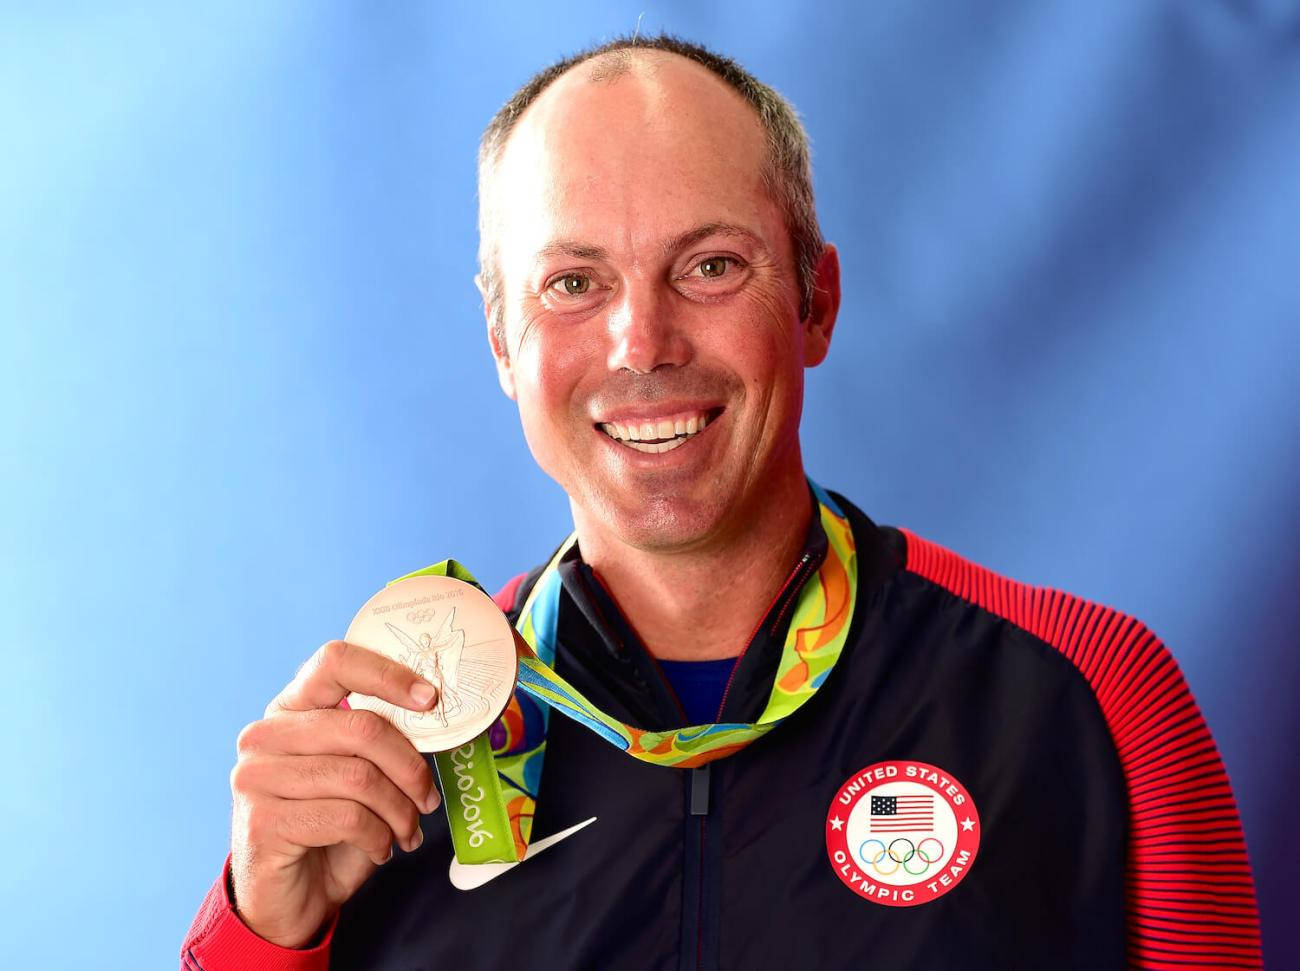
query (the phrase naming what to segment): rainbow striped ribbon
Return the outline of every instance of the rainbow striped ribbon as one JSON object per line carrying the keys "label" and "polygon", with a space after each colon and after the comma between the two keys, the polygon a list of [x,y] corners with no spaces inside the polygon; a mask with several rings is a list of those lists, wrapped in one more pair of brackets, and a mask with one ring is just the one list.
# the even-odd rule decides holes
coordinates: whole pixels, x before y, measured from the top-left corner
{"label": "rainbow striped ribbon", "polygon": [[[565,541],[536,581],[518,617],[519,674],[516,689],[505,711],[489,731],[459,749],[436,756],[457,858],[462,863],[514,862],[523,858],[529,841],[545,753],[549,709],[558,710],[633,757],[662,766],[692,768],[729,755],[772,730],[813,696],[832,670],[846,642],[856,597],[857,563],[853,537],[846,516],[824,490],[810,481],[829,543],[826,558],[798,596],[768,701],[757,722],[698,725],[657,732],[632,727],[600,710],[553,670],[562,584],[557,565],[577,540],[574,534]],[[408,575],[447,574],[478,585],[461,564],[448,560]]]}

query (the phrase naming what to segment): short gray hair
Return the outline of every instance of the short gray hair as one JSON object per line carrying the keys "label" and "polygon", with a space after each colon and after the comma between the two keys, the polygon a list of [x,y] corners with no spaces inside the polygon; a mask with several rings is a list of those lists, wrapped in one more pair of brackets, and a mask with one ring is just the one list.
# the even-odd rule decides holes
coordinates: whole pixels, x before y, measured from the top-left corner
{"label": "short gray hair", "polygon": [[487,219],[484,190],[520,117],[551,83],[575,65],[606,55],[614,55],[607,67],[594,73],[593,80],[611,79],[628,71],[626,52],[618,59],[619,52],[654,50],[680,55],[704,66],[738,92],[755,110],[767,136],[768,154],[763,175],[768,190],[782,210],[793,245],[797,280],[800,291],[800,318],[806,318],[811,309],[817,265],[825,245],[815,208],[808,136],[793,107],[775,90],[757,79],[735,61],[692,43],[664,34],[651,37],[623,36],[584,50],[555,63],[533,76],[501,107],[482,134],[478,158],[479,197],[480,273],[485,298],[493,308],[493,326],[500,339],[504,339],[503,290]]}

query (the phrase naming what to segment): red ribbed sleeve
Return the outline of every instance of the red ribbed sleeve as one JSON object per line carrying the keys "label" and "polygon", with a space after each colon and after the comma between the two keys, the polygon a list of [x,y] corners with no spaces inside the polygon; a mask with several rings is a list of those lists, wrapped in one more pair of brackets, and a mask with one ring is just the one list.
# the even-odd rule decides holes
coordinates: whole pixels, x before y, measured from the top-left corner
{"label": "red ribbed sleeve", "polygon": [[321,940],[313,948],[300,950],[280,947],[260,937],[247,927],[233,909],[227,889],[231,862],[228,854],[221,876],[209,890],[182,944],[180,958],[180,971],[328,971],[330,942],[339,917],[336,913],[326,926]]}
{"label": "red ribbed sleeve", "polygon": [[1130,824],[1127,873],[1128,959],[1134,968],[1213,969],[1262,967],[1257,907],[1245,843],[1231,787],[1210,732],[1171,653],[1137,619],[1055,590],[1029,586],[1006,579],[904,529],[907,546],[906,568],[1040,638],[1071,661],[1092,687],[1112,736],[1128,787]]}

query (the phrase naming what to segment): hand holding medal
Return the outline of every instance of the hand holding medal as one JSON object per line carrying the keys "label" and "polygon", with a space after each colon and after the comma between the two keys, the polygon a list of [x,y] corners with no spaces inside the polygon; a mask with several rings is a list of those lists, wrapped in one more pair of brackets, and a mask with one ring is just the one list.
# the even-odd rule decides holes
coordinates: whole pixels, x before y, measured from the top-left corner
{"label": "hand holding medal", "polygon": [[441,801],[426,760],[397,729],[373,712],[337,707],[352,692],[361,692],[413,711],[429,709],[437,700],[436,688],[386,656],[337,639],[320,647],[266,709],[263,718],[244,727],[237,741],[238,760],[230,776],[233,799],[231,871],[233,904],[242,921],[258,935],[281,946],[298,948],[309,944],[325,921],[393,854],[393,843],[411,851],[422,843],[419,814],[432,812]]}
{"label": "hand holding medal", "polygon": [[431,682],[438,690],[438,702],[428,710],[412,711],[380,698],[357,693],[348,698],[351,707],[376,712],[406,736],[418,751],[433,753],[443,792],[449,794],[447,817],[457,860],[463,863],[508,862],[521,858],[524,839],[513,824],[498,777],[488,732],[511,700],[519,668],[516,634],[503,613],[459,563],[449,559],[391,583],[362,607],[347,631],[347,640],[385,655]]}

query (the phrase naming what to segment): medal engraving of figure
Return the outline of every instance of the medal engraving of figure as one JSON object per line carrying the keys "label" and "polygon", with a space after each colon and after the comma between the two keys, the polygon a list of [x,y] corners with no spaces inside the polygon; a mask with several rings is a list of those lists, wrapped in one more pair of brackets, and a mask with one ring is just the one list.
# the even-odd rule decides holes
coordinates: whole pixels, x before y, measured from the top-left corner
{"label": "medal engraving of figure", "polygon": [[513,631],[504,615],[486,594],[470,584],[449,577],[428,575],[397,581],[370,599],[355,616],[344,639],[396,660],[438,688],[438,702],[428,711],[412,711],[371,696],[353,693],[347,698],[351,707],[373,710],[395,725],[422,752],[440,752],[458,747],[486,730],[502,712],[514,688],[517,662]]}

